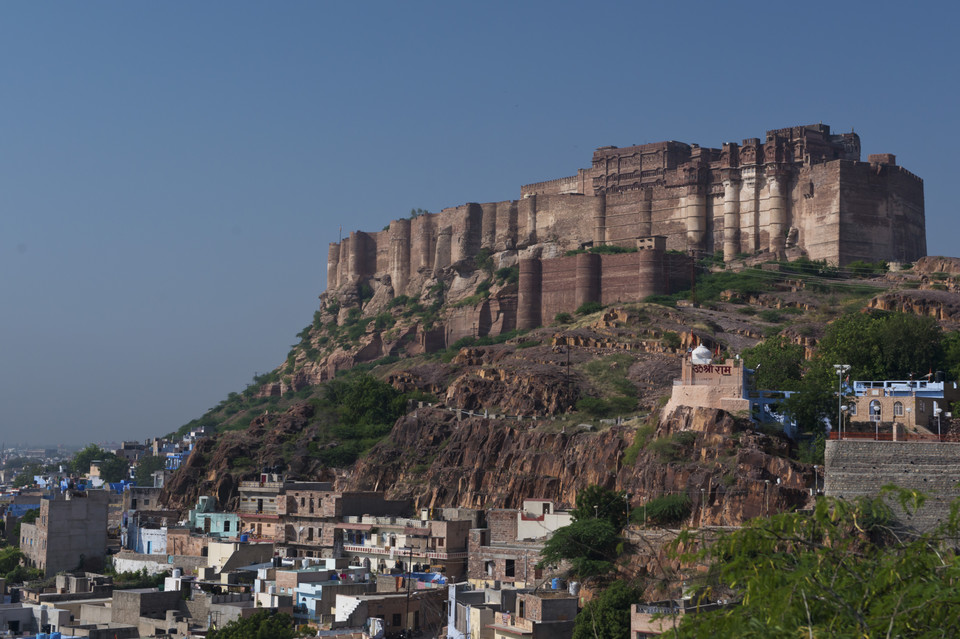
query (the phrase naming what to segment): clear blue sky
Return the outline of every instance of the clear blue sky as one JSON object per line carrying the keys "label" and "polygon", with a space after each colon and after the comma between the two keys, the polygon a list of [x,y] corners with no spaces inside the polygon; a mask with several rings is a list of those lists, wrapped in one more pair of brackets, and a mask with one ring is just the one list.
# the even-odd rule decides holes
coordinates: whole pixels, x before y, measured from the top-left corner
{"label": "clear blue sky", "polygon": [[822,121],[837,131],[857,130],[867,153],[890,152],[925,181],[929,253],[955,255],[958,122],[957,4],[911,3],[641,2],[44,2],[0,3],[0,441],[54,444],[141,438],[168,433],[282,362],[298,331],[310,322],[325,281],[327,244],[353,229],[376,230],[416,206],[434,211],[465,202],[516,199],[521,184],[568,175],[588,165],[593,148],[673,139],[710,146],[764,135],[765,130]]}

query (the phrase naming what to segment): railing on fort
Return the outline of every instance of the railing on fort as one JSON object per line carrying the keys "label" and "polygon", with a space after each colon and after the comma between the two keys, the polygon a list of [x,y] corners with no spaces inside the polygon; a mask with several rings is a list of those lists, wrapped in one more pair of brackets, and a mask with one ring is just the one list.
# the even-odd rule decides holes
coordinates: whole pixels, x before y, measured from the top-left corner
{"label": "railing on fort", "polygon": [[881,441],[899,441],[926,442],[935,443],[948,441],[947,435],[943,434],[939,435],[933,434],[926,435],[916,434],[904,434],[900,435],[894,440],[892,433],[875,432],[871,433],[867,432],[847,432],[839,433],[835,431],[829,433],[828,439],[833,440],[854,440],[861,441],[866,440]]}

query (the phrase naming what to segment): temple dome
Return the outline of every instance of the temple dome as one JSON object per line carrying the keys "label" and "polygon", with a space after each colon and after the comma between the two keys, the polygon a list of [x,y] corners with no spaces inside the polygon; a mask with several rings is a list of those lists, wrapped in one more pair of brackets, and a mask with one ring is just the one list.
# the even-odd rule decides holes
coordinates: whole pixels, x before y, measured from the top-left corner
{"label": "temple dome", "polygon": [[708,348],[701,344],[691,353],[691,360],[693,364],[710,364],[712,361],[712,353]]}

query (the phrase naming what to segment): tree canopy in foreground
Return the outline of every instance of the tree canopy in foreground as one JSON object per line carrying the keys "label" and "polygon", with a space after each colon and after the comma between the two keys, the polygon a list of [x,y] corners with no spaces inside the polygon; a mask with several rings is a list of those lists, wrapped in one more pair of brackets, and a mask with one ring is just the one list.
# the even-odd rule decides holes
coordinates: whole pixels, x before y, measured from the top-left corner
{"label": "tree canopy in foreground", "polygon": [[[851,502],[829,498],[820,500],[812,514],[789,513],[756,520],[704,547],[695,558],[715,561],[701,594],[710,599],[719,598],[722,589],[731,588],[742,601],[739,606],[683,617],[677,636],[716,639],[727,637],[785,638],[815,637],[960,637],[960,560],[950,544],[957,539],[959,499],[955,501],[949,519],[930,533],[906,536],[891,526],[892,512],[883,496]],[[888,488],[883,490],[888,499],[894,492],[901,507],[909,513],[923,504],[922,494]],[[691,542],[691,536],[683,535],[679,544]]]}

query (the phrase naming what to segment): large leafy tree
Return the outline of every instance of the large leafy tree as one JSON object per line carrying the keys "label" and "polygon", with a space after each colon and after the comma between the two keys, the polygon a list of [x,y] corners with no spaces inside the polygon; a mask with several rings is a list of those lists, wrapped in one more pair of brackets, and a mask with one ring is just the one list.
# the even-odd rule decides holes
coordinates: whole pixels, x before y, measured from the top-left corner
{"label": "large leafy tree", "polygon": [[149,455],[140,458],[136,466],[134,476],[136,486],[152,486],[153,482],[152,473],[159,470],[163,469],[165,465],[165,458],[158,456]]}
{"label": "large leafy tree", "polygon": [[31,485],[34,483],[34,477],[43,474],[44,470],[43,466],[38,463],[31,463],[22,468],[24,469],[19,472],[12,482],[14,488],[19,488]]}
{"label": "large leafy tree", "polygon": [[340,415],[341,424],[350,428],[360,428],[373,425],[385,425],[389,428],[404,411],[406,398],[389,384],[366,373],[333,380],[326,385],[326,400],[336,407]]}
{"label": "large leafy tree", "polygon": [[105,482],[117,482],[126,478],[128,473],[129,465],[127,461],[111,452],[105,450],[94,444],[90,444],[74,456],[71,462],[71,469],[80,476],[89,472],[91,462],[99,459],[102,463],[100,468],[101,476]]}
{"label": "large leafy tree", "polygon": [[0,550],[0,574],[5,574],[13,570],[20,562],[23,557],[23,553],[17,547],[9,546]]}
{"label": "large leafy tree", "polygon": [[642,592],[624,581],[615,581],[596,598],[590,601],[576,617],[573,635],[573,639],[621,639],[629,636],[631,623],[630,614],[631,605],[639,602]]}
{"label": "large leafy tree", "polygon": [[622,541],[619,534],[628,521],[628,506],[625,492],[612,490],[596,485],[592,485],[578,492],[575,508],[571,512],[574,522],[556,530],[546,543],[541,553],[541,565],[559,566],[564,561],[569,562],[571,575],[581,578],[596,576],[608,573],[613,570],[615,561],[622,549]]}
{"label": "large leafy tree", "polygon": [[907,379],[911,376],[920,376],[943,365],[944,354],[941,330],[935,318],[896,312],[874,312],[870,313],[850,313],[838,319],[829,325],[818,349],[818,357],[825,365],[846,364],[851,366],[851,379]]}
{"label": "large leafy tree", "polygon": [[575,508],[571,512],[573,519],[577,521],[594,518],[605,519],[619,532],[628,523],[628,505],[625,491],[615,491],[596,485],[592,485],[577,493]]}
{"label": "large leafy tree", "polygon": [[246,618],[241,618],[230,622],[222,628],[214,630],[206,636],[210,639],[293,639],[296,635],[292,618],[285,613],[275,614],[268,611],[262,611]]}
{"label": "large leafy tree", "polygon": [[745,367],[756,370],[754,380],[756,388],[767,390],[782,390],[791,391],[799,389],[803,375],[803,366],[805,359],[803,346],[788,342],[786,338],[782,335],[765,340],[754,347],[744,350],[742,354]]}
{"label": "large leafy tree", "polygon": [[813,359],[803,361],[803,348],[791,344],[781,337],[768,340],[744,352],[745,365],[757,369],[757,386],[761,388],[800,391],[783,403],[804,431],[822,432],[825,420],[836,421],[838,380],[833,364],[850,365],[849,379],[877,380],[918,378],[928,372],[952,364],[948,357],[951,353],[957,357],[957,367],[960,371],[960,338],[945,339],[935,319],[905,313],[873,312],[868,313],[850,313],[839,318],[829,325]]}
{"label": "large leafy tree", "polygon": [[[891,530],[891,511],[883,497],[850,502],[828,498],[820,500],[812,514],[788,513],[753,521],[707,546],[691,559],[716,561],[703,591],[710,599],[719,596],[718,588],[733,589],[741,601],[737,606],[683,617],[678,636],[717,639],[728,637],[782,638],[811,637],[960,637],[960,559],[946,544],[957,535],[957,508],[945,523],[930,533],[906,537]],[[922,504],[922,496],[906,491],[898,492],[900,506],[909,512]],[[690,536],[682,535],[677,547],[690,547]]]}
{"label": "large leafy tree", "polygon": [[578,520],[567,526],[557,529],[545,544],[541,554],[540,565],[558,566],[564,561],[569,562],[571,575],[582,578],[606,574],[612,570],[617,557],[621,541],[616,528],[606,519],[591,519]]}

